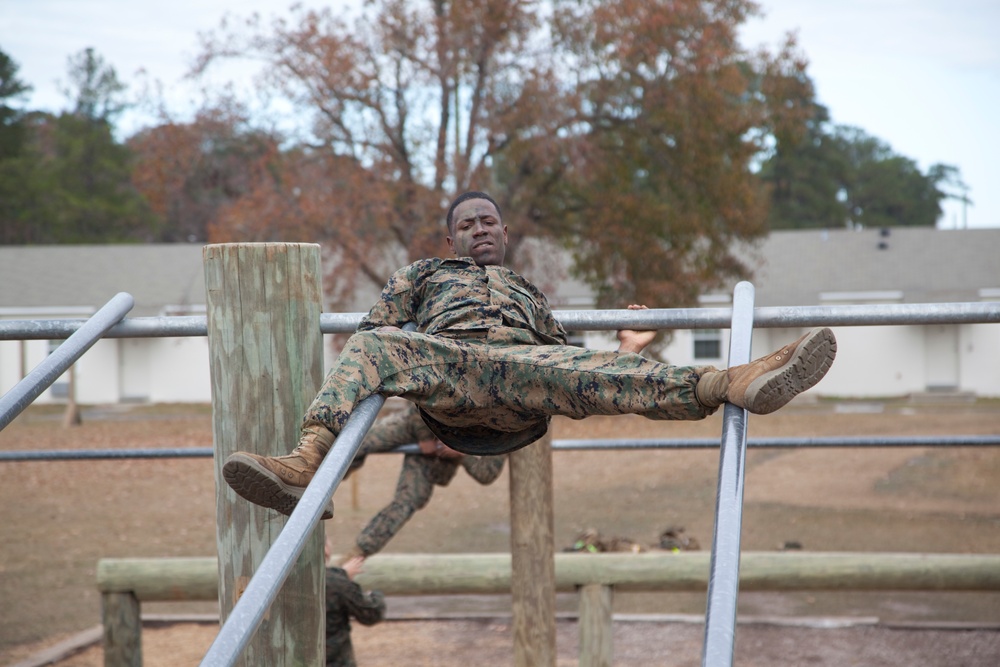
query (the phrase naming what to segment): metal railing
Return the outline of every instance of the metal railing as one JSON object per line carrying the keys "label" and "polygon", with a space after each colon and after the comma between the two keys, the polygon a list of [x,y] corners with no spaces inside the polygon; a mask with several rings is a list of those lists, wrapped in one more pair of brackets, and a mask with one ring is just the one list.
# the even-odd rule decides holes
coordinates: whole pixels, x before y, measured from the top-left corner
{"label": "metal railing", "polygon": [[4,428],[67,370],[134,307],[134,299],[130,294],[122,292],[116,295],[90,318],[82,323],[67,337],[65,341],[6,393],[0,399],[0,431]]}
{"label": "metal railing", "polygon": [[[785,327],[1000,323],[1000,302],[959,302],[953,303],[765,307],[753,308],[754,328],[781,328]],[[671,309],[582,311],[578,310],[556,310],[553,315],[567,331],[612,331],[623,328],[638,328],[672,330],[710,328],[730,328],[733,308],[680,309]],[[113,326],[104,334],[104,338],[129,338],[207,336],[207,319],[204,315],[130,318]],[[67,338],[84,324],[86,320],[62,319],[58,320],[0,320],[0,340],[54,340]],[[320,331],[325,334],[353,333],[366,313],[325,313],[320,316]]]}
{"label": "metal railing", "polygon": [[278,536],[251,578],[249,583],[232,610],[200,664],[204,666],[233,665],[243,652],[290,572],[338,485],[343,478],[363,439],[385,401],[383,396],[376,394],[359,403],[353,412]]}
{"label": "metal railing", "polygon": [[[879,447],[1000,447],[1000,435],[969,435],[965,436],[911,436],[897,437],[879,436],[803,438],[783,437],[747,439],[747,448],[854,448]],[[163,447],[165,448],[52,450],[12,450],[0,451],[0,462],[138,459],[209,458],[215,456],[213,447]],[[714,438],[680,438],[676,439],[598,439],[590,440],[574,439],[554,440],[551,447],[555,451],[690,449],[718,449],[721,442]],[[376,455],[421,453],[414,442],[386,452],[375,452]]]}
{"label": "metal railing", "polygon": [[[752,328],[811,326],[870,326],[879,325],[1000,322],[1000,303],[900,304],[869,306],[826,306],[774,308],[753,308],[753,285],[741,282],[734,292],[734,308],[585,311],[556,311],[557,320],[568,330],[731,328],[730,365],[748,362]],[[239,658],[302,550],[309,533],[318,522],[328,498],[333,494],[385,399],[374,395],[358,406],[241,597],[201,664],[206,666],[231,665]],[[24,320],[0,321],[0,340],[68,339],[63,345],[40,366],[0,399],[0,429],[11,421],[99,338],[198,336],[208,335],[205,316],[143,318],[121,321],[134,302],[123,292],[89,320]],[[727,403],[724,410],[715,529],[707,606],[703,666],[732,665],[739,572],[740,534],[746,447],[746,412]],[[319,320],[322,333],[353,333],[363,313],[323,314]],[[756,446],[810,446],[802,441],[787,440]],[[687,441],[688,446],[716,446],[715,441]],[[632,448],[645,448],[655,441],[629,441]],[[994,444],[964,438],[960,444]],[[589,448],[577,443],[560,448]],[[812,446],[831,446],[815,441]]]}

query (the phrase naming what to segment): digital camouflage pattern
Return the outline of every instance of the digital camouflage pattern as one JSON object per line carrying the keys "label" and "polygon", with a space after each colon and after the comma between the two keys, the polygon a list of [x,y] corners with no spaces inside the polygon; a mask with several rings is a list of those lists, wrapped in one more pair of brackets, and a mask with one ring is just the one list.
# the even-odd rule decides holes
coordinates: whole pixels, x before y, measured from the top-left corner
{"label": "digital camouflage pattern", "polygon": [[[338,358],[305,417],[305,426],[316,423],[338,434],[357,403],[371,395],[400,396],[417,404],[429,428],[444,442],[461,453],[480,455],[504,454],[529,444],[545,434],[551,415],[562,415],[578,419],[593,415],[639,414],[654,419],[702,419],[716,410],[701,405],[694,396],[698,377],[712,367],[677,367],[649,360],[638,354],[591,350],[565,345],[565,332],[555,319],[543,294],[523,277],[501,266],[478,267],[470,258],[420,260],[396,272]],[[418,332],[379,329],[414,321]]]}
{"label": "digital camouflage pattern", "polygon": [[[374,516],[356,538],[357,550],[366,557],[378,552],[394,537],[416,511],[426,506],[432,495],[434,486],[448,486],[460,467],[464,468],[479,484],[488,485],[498,478],[504,466],[504,456],[489,457],[465,456],[458,458],[449,458],[420,454],[405,454],[395,493],[391,503]],[[391,451],[402,445],[435,439],[423,421],[414,405],[410,404],[403,412],[379,418],[370,429],[350,467],[351,472],[360,468],[368,454]]]}
{"label": "digital camouflage pattern", "polygon": [[372,625],[384,620],[386,607],[384,597],[379,591],[365,593],[358,584],[351,580],[344,569],[337,567],[326,567],[326,667],[357,667],[350,635],[352,617],[364,625]]}

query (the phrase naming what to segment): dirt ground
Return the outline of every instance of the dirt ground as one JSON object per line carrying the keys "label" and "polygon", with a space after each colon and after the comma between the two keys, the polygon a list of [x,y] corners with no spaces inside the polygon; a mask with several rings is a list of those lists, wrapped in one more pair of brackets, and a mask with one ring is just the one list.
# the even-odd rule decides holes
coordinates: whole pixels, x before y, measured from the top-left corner
{"label": "dirt ground", "polygon": [[[198,459],[31,462],[0,462],[0,500],[5,508],[0,539],[0,665],[15,665],[99,623],[95,565],[103,557],[209,556],[215,552],[214,483],[210,460]],[[768,551],[792,541],[811,551],[1000,553],[1000,448],[991,447],[925,448],[750,449],[747,462],[742,548]],[[997,665],[1000,655],[1000,593],[760,592],[740,595],[736,665]],[[718,458],[714,450],[555,452],[556,548],[570,545],[585,527],[651,544],[667,526],[682,526],[707,549],[711,542]],[[390,599],[391,622],[353,631],[361,665],[511,664],[509,598]],[[1000,403],[958,401],[797,402],[775,415],[751,418],[749,437],[1000,434]],[[32,408],[0,433],[0,450],[177,447],[211,447],[211,416],[205,406],[86,407],[81,426],[65,428],[60,411]],[[496,484],[483,488],[463,474],[433,499],[390,544],[389,552],[493,552],[509,550],[508,489],[506,472]],[[615,597],[616,626],[615,665],[700,665],[705,594],[623,594]],[[391,496],[400,462],[396,456],[375,457],[337,492],[337,515],[325,524],[336,545],[349,545],[357,531]],[[625,417],[554,421],[554,438],[718,438],[722,422],[718,416],[700,423],[660,423]],[[214,625],[177,623],[145,629],[142,646],[147,665],[197,665],[217,631]],[[576,624],[570,618],[559,622],[559,665],[576,664]],[[149,614],[213,613],[209,603],[162,603],[143,606]],[[103,665],[99,644],[54,663],[62,667]],[[564,616],[576,610],[573,596],[560,596],[557,607]],[[814,619],[813,626],[788,626],[793,619]],[[637,621],[655,616],[670,615],[674,622]]]}

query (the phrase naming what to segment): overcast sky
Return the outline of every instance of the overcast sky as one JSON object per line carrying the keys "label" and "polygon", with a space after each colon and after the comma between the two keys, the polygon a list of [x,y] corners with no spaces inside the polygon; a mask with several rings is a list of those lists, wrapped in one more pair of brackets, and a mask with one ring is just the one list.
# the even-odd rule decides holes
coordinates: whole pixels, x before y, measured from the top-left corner
{"label": "overcast sky", "polygon": [[[776,46],[783,33],[797,30],[800,46],[810,61],[809,74],[815,84],[819,101],[828,107],[834,123],[853,125],[888,143],[896,153],[915,160],[924,173],[934,162],[956,165],[970,188],[971,205],[965,210],[956,202],[946,204],[941,228],[968,227],[1000,227],[1000,36],[1000,1],[986,0],[762,0],[765,18],[752,21],[743,32],[746,46]],[[66,80],[66,58],[91,45],[116,70],[120,79],[135,89],[141,80],[139,73],[165,84],[172,104],[179,111],[194,94],[181,80],[198,48],[197,34],[215,28],[227,11],[241,17],[256,11],[266,17],[285,13],[292,0],[173,0],[169,2],[138,2],[134,0],[0,0],[0,47],[19,64],[19,79],[35,87],[27,107],[57,111],[68,106],[57,82]],[[304,0],[306,7],[331,3]]]}

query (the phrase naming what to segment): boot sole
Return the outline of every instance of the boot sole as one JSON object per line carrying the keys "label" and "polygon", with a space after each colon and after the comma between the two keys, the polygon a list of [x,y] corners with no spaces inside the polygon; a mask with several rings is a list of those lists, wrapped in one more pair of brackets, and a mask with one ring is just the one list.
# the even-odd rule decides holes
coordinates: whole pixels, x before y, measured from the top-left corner
{"label": "boot sole", "polygon": [[[238,452],[229,457],[223,467],[223,477],[227,483],[238,495],[254,504],[274,510],[289,516],[297,505],[304,490],[286,484],[272,472],[262,466],[255,459]],[[333,503],[331,499],[321,518],[327,520],[333,517]]]}
{"label": "boot sole", "polygon": [[761,375],[748,386],[745,395],[746,409],[755,414],[769,414],[786,405],[797,395],[815,386],[826,374],[832,365],[836,354],[837,344],[833,331],[827,327],[814,330],[801,342],[793,353],[791,361],[777,369]]}

